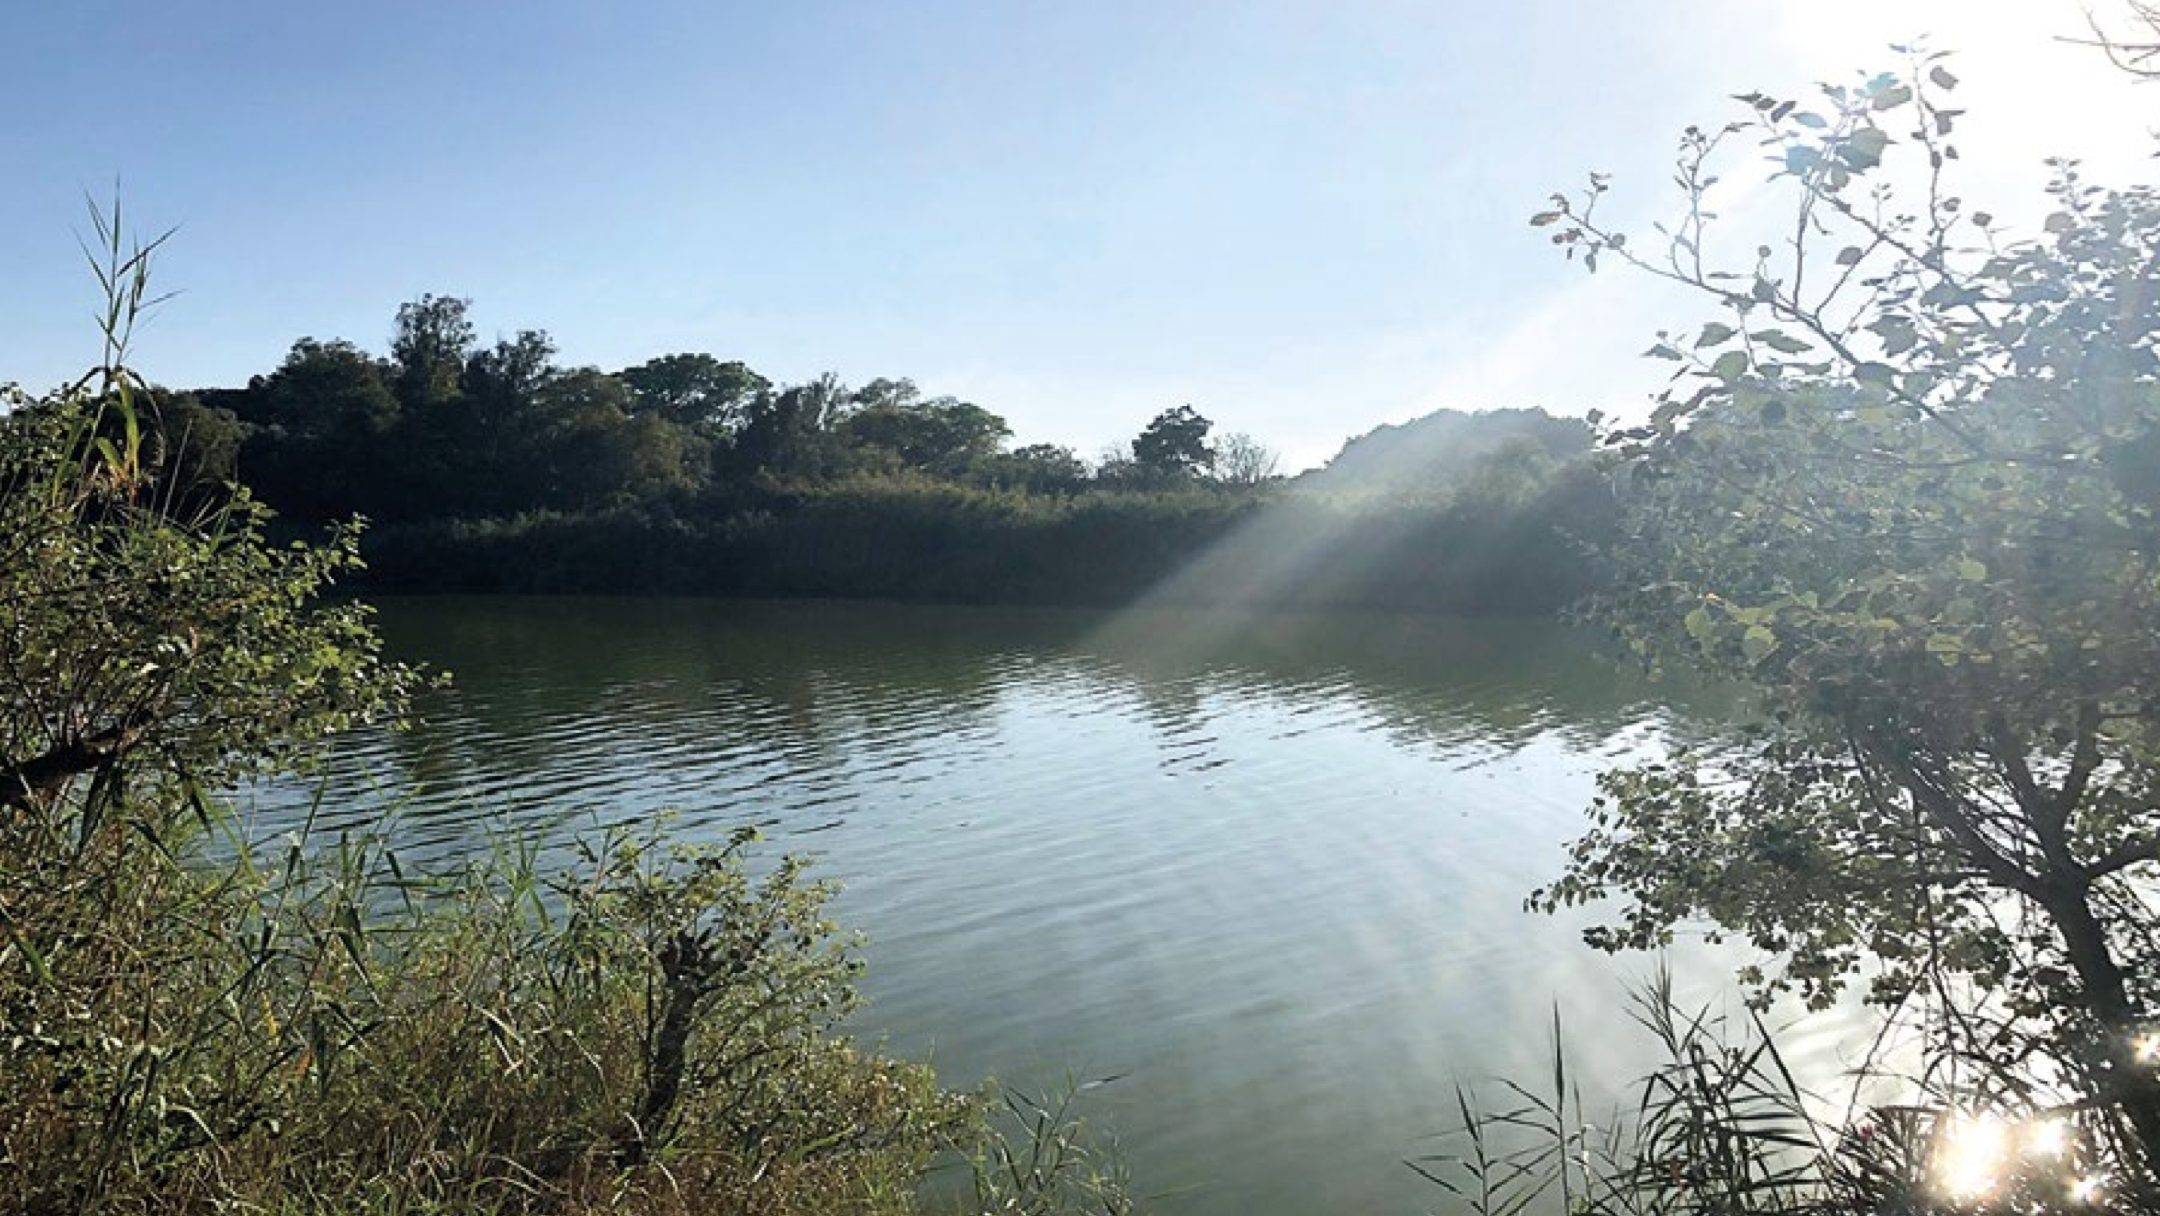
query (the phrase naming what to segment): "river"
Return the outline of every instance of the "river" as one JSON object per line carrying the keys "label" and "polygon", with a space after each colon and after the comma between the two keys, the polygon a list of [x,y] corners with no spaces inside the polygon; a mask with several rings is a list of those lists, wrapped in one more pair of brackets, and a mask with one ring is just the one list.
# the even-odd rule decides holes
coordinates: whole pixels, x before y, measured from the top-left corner
{"label": "river", "polygon": [[[452,686],[424,698],[416,731],[351,739],[316,783],[275,783],[243,800],[261,831],[288,827],[319,794],[321,829],[366,825],[395,803],[395,838],[408,859],[456,857],[507,831],[541,842],[672,813],[671,832],[705,839],[747,822],[845,886],[832,911],[867,937],[861,1033],[965,1086],[991,1073],[1024,1085],[1116,1077],[1085,1095],[1089,1118],[1112,1131],[1150,1211],[1190,1214],[1449,1211],[1449,1197],[1401,1163],[1445,1148],[1457,1081],[1548,1077],[1554,1009],[1586,1089],[1613,1094],[1652,1059],[1624,1004],[1653,960],[1601,956],[1579,943],[1581,921],[1525,913],[1525,892],[1557,873],[1601,768],[1653,753],[1707,714],[1596,657],[1591,638],[1551,622],[1370,616],[1248,617],[1169,611],[1114,613],[630,599],[424,598],[383,601],[380,622],[392,653],[453,672]],[[1696,945],[1671,956],[1683,992],[1714,995],[1732,962]]]}

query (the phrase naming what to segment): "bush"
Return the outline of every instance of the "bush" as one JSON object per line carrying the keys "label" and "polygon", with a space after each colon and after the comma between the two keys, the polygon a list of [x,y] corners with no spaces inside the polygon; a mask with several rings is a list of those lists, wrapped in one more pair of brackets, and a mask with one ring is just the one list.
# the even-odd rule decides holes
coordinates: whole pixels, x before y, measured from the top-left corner
{"label": "bush", "polygon": [[345,839],[319,854],[293,839],[278,858],[244,852],[222,866],[139,821],[98,830],[79,846],[66,831],[12,835],[4,855],[10,944],[0,976],[0,1022],[8,1063],[0,1078],[0,1160],[20,1182],[0,1198],[0,1211],[388,1210],[806,1212],[911,1210],[915,1182],[936,1151],[959,1143],[973,1125],[973,1102],[938,1090],[927,1069],[860,1052],[836,1028],[853,1004],[854,959],[819,910],[827,889],[803,883],[793,861],[753,879],[742,866],[743,836],[717,852],[660,851],[649,842],[610,840],[559,880],[542,882],[529,855],[507,852],[453,874],[416,878],[378,841]]}

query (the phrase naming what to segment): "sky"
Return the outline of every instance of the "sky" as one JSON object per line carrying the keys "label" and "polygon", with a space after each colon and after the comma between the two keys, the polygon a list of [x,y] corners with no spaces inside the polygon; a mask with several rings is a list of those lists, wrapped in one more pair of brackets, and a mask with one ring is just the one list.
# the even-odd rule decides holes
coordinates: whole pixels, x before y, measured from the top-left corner
{"label": "sky", "polygon": [[[812,0],[745,2],[78,0],[1,5],[0,377],[40,389],[74,376],[96,355],[95,288],[76,245],[90,199],[119,197],[138,232],[177,228],[155,270],[168,301],[139,338],[134,362],[157,382],[186,387],[245,383],[304,335],[385,349],[397,304],[426,292],[470,297],[482,337],[545,328],[568,364],[618,368],[678,350],[742,359],[775,379],[904,377],[1003,413],[1022,442],[1058,442],[1092,455],[1179,403],[1278,447],[1293,470],[1326,459],[1351,435],[1447,406],[1638,414],[1665,370],[1637,357],[1657,329],[1704,319],[1703,304],[1610,268],[1587,277],[1524,223],[1552,191],[1612,172],[1611,214],[1633,231],[1674,210],[1668,167],[1678,131],[1735,117],[1729,93],[1804,96],[1814,82],[1899,66],[1888,44],[1924,36],[1964,78],[1963,193],[2007,220],[2038,219],[2045,156],[2079,156],[2097,182],[2151,181],[2160,85],[2137,86],[2071,38],[2087,28],[2078,0],[1326,0]],[[1761,184],[1743,162],[1726,215],[1736,226],[1770,214]]]}

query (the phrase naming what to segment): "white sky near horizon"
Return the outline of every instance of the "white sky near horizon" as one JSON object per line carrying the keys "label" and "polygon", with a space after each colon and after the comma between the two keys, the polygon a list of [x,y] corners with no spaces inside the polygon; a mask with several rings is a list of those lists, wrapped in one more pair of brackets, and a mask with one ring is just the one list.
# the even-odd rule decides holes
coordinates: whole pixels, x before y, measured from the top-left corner
{"label": "white sky near horizon", "polygon": [[[85,193],[105,195],[114,179],[144,227],[178,226],[161,285],[182,291],[144,334],[138,361],[162,383],[235,384],[272,367],[297,336],[342,337],[382,350],[396,304],[428,290],[472,296],[483,335],[545,327],[568,363],[618,367],[673,350],[710,350],[781,378],[904,376],[1006,414],[1022,442],[1063,442],[1091,455],[1181,402],[1284,449],[1288,469],[1323,461],[1349,436],[1442,407],[1639,411],[1665,369],[1637,357],[1659,327],[1700,323],[1703,304],[1613,269],[1585,276],[1523,222],[1550,191],[1611,171],[1609,214],[1640,234],[1674,205],[1666,172],[1679,128],[1732,117],[1731,92],[1807,96],[1811,82],[1899,66],[1887,44],[1926,36],[1963,80],[1959,194],[2011,222],[2037,219],[2045,156],[2074,155],[2104,184],[2150,181],[2160,85],[2138,86],[2086,46],[2076,0],[1609,0],[1535,0],[1509,5],[1393,0],[1040,3],[590,4],[572,0],[347,6],[89,0],[0,11],[11,114],[0,141],[11,184],[0,200],[0,372],[34,387],[65,379],[94,353],[90,285],[73,244]],[[1733,171],[1726,217],[1741,229],[1762,215],[1747,172]]]}
{"label": "white sky near horizon", "polygon": [[[1854,47],[1908,45],[1915,31],[1953,31],[1927,38],[1929,48],[1947,50],[1960,85],[1944,104],[1965,109],[1952,140],[1962,155],[1949,177],[1967,212],[1986,211],[2030,233],[2045,215],[2049,157],[2073,157],[2091,180],[2120,183],[2150,181],[2160,122],[2160,84],[2142,84],[2110,68],[2096,50],[2070,40],[2088,35],[2079,7],[2047,3],[1957,3],[1952,0],[1818,0],[1777,5],[1777,41],[1788,67],[1784,81],[1763,91],[1804,101],[1818,93],[1795,82],[1852,80],[1859,71]],[[1671,366],[1639,357],[1661,327],[1685,332],[1715,314],[1690,292],[1626,270],[1603,270],[1552,290],[1527,313],[1508,318],[1491,345],[1447,369],[1428,395],[1440,401],[1508,401],[1545,404],[1609,400],[1608,413],[1638,414],[1669,373]],[[1782,233],[1766,220],[1789,213],[1761,180],[1735,171],[1721,190],[1721,226],[1730,232]],[[1604,205],[1638,221],[1621,227],[1652,237],[1646,220],[1669,217],[1677,193],[1622,180]],[[1895,69],[1895,54],[1884,54],[1878,62]]]}

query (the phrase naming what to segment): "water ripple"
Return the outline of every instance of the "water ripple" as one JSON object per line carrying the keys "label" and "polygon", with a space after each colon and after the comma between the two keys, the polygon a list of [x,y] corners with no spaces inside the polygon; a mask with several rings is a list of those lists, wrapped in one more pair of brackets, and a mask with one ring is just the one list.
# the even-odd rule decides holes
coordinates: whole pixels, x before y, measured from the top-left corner
{"label": "water ripple", "polygon": [[[1696,711],[1592,660],[1583,638],[1543,623],[1374,618],[1120,619],[1073,613],[650,601],[438,600],[384,603],[381,619],[393,651],[455,670],[457,683],[425,700],[414,733],[355,735],[314,776],[246,790],[242,800],[264,831],[293,828],[320,797],[325,830],[359,828],[396,803],[398,847],[412,860],[470,855],[504,832],[548,850],[598,826],[647,824],[672,811],[671,831],[696,838],[752,823],[846,883],[835,914],[871,935],[864,1032],[936,1057],[949,1080],[1120,1071],[1111,1109],[1136,1171],[1154,1189],[1197,1184],[1157,1207],[1171,1213],[1422,1210],[1442,1199],[1396,1163],[1450,1118],[1446,1086],[1460,1076],[1540,1070],[1543,1023],[1558,1000],[1600,1033],[1614,1029],[1620,974],[1576,943],[1580,920],[1526,917],[1520,896],[1555,871],[1600,767],[1691,731]],[[1641,1059],[1617,1048],[1592,1054],[1585,1080],[1625,1078]],[[1725,965],[1703,951],[1679,963],[1707,985]]]}

